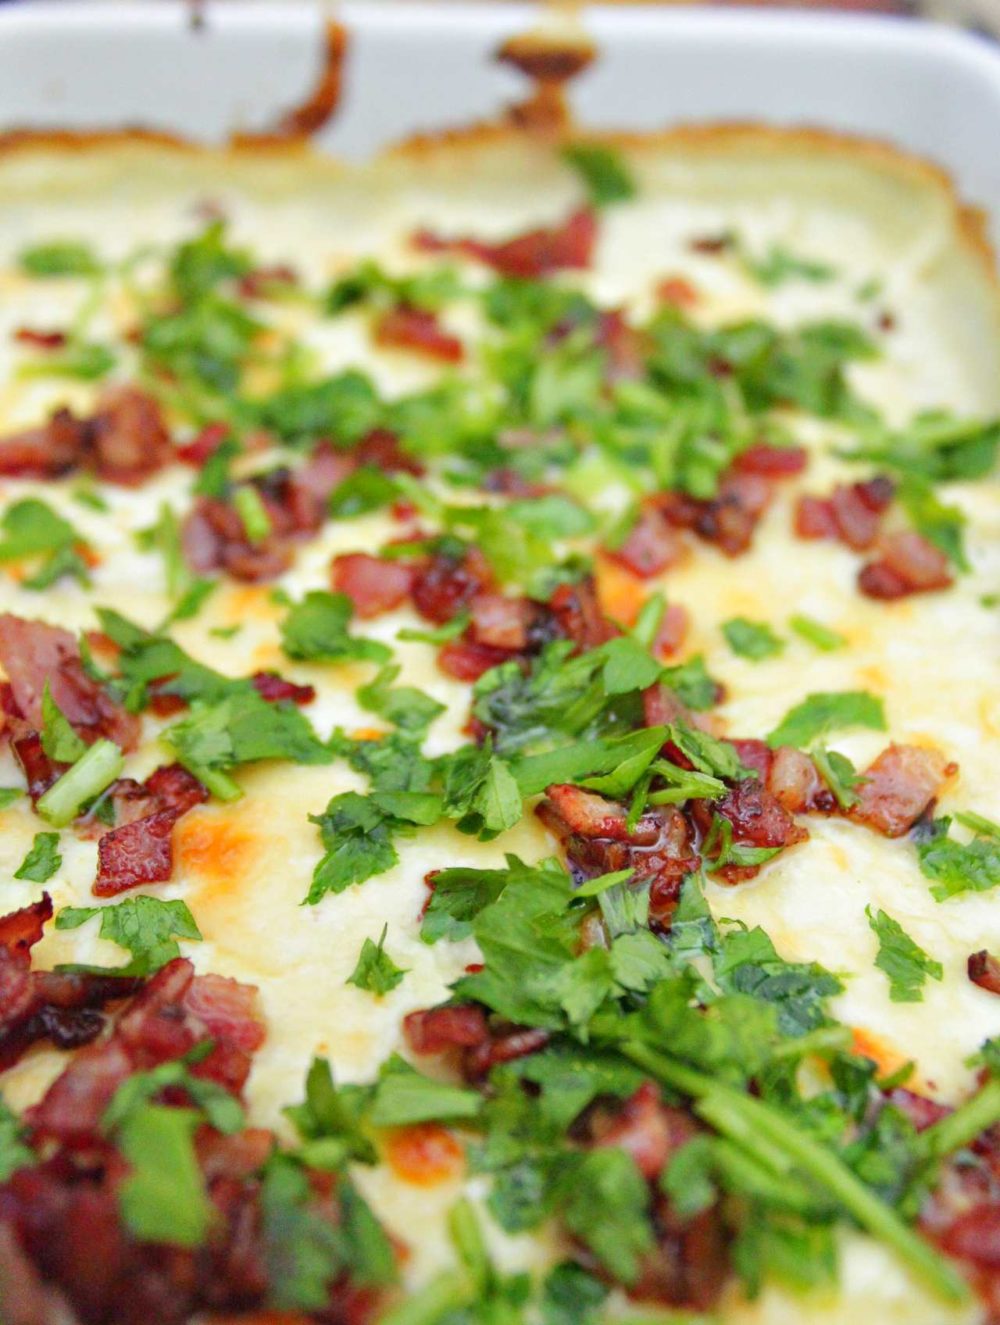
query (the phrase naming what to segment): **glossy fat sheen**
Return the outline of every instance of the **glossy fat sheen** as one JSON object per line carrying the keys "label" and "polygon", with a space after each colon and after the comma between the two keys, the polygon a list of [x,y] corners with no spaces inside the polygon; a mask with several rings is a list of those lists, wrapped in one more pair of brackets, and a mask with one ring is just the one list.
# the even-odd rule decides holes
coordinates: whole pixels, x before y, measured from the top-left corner
{"label": "glossy fat sheen", "polygon": [[[633,142],[628,149],[641,186],[638,200],[604,215],[595,266],[582,282],[598,299],[647,316],[657,279],[684,274],[704,293],[698,316],[714,323],[762,313],[784,325],[824,316],[871,321],[885,307],[898,319],[882,361],[856,370],[855,384],[895,422],[935,404],[972,416],[1000,411],[1000,317],[991,275],[974,230],[936,174],[881,150],[816,137],[733,130]],[[370,253],[397,271],[417,264],[404,239],[417,225],[498,238],[563,216],[579,199],[578,182],[547,149],[487,136],[418,146],[361,173],[301,154],[208,154],[148,144],[19,147],[0,159],[0,428],[35,424],[56,402],[88,407],[91,388],[16,380],[15,327],[65,326],[80,297],[78,285],[19,276],[12,258],[27,243],[60,235],[91,240],[106,256],[123,256],[141,242],[169,243],[196,227],[195,203],[218,200],[233,219],[233,239],[251,245],[264,262],[292,259],[313,287]],[[448,985],[477,955],[473,944],[425,946],[417,937],[425,871],[446,864],[499,865],[506,850],[537,859],[553,847],[531,815],[500,841],[483,846],[443,826],[401,843],[399,868],[314,908],[301,908],[320,846],[306,815],[361,781],[343,767],[298,768],[283,764],[242,773],[243,801],[195,809],[178,826],[175,879],[159,893],[188,901],[206,941],[186,946],[197,966],[258,984],[270,1031],[248,1086],[253,1120],[282,1127],[281,1107],[298,1098],[311,1056],[329,1054],[339,1080],[367,1080],[399,1042],[402,1016],[446,997]],[[885,606],[860,598],[853,587],[858,558],[836,544],[793,541],[788,497],[778,497],[747,556],[730,562],[703,545],[665,580],[669,597],[692,611],[691,653],[700,650],[730,695],[721,712],[732,735],[761,736],[807,692],[863,687],[884,695],[892,738],[939,746],[962,765],[944,803],[1000,818],[1000,705],[995,682],[1000,628],[978,598],[1000,588],[1000,495],[996,482],[954,486],[946,496],[967,510],[973,572],[947,593]],[[964,959],[974,948],[1000,948],[1000,913],[990,893],[935,904],[910,847],[841,821],[810,818],[811,841],[782,855],[749,885],[708,889],[715,914],[763,925],[787,959],[816,960],[846,976],[837,1010],[887,1066],[916,1058],[919,1084],[947,1101],[958,1101],[973,1082],[964,1059],[1000,1027],[1000,1002],[967,982]],[[271,666],[319,691],[310,713],[319,730],[371,728],[351,692],[371,671],[363,666],[294,666],[281,654],[269,588],[229,585],[175,635],[197,657],[233,675]],[[163,500],[183,507],[192,476],[179,466],[136,491],[109,490],[110,516],[74,504],[64,484],[3,483],[2,501],[39,490],[103,552],[92,598],[150,626],[166,615],[160,559],[136,552],[131,534],[152,523]],[[880,1325],[940,1325],[964,1319],[927,1300],[887,1253],[860,1238],[847,1238],[839,1297],[803,1301],[772,1289],[756,1304],[731,1303],[723,1319],[762,1325],[855,1323],[861,1311]],[[462,1180],[413,1187],[384,1166],[358,1176],[385,1221],[412,1249],[405,1273],[416,1284],[452,1258],[442,1223]],[[360,364],[388,391],[412,390],[436,374],[415,357],[374,351],[361,315],[313,325],[291,304],[266,314],[300,330],[329,367]],[[840,271],[831,284],[795,282],[767,294],[729,263],[691,253],[689,238],[732,228],[758,253],[776,241]],[[891,1004],[864,912],[867,903],[885,908],[946,970],[920,1004]],[[327,526],[281,583],[293,594],[325,586],[332,553],[375,548],[390,535],[390,521],[377,516]],[[430,733],[434,752],[460,742],[469,688],[440,674],[429,645],[399,644],[404,677],[449,705]],[[1,579],[0,607],[77,628],[92,625],[90,597],[71,584],[35,596]],[[376,938],[388,920],[387,950],[408,975],[384,1000],[345,985],[365,936]],[[730,654],[717,624],[736,614],[770,622],[790,642],[781,658],[755,665]],[[97,846],[63,834],[64,865],[50,885],[56,906],[89,903]],[[6,1075],[3,1093],[18,1108],[30,1104],[66,1060],[43,1049]],[[119,960],[88,928],[47,937],[36,951],[39,962]],[[22,802],[2,812],[0,879],[10,879],[39,825]],[[805,478],[809,491],[825,492],[846,468],[822,452],[839,436],[833,425],[794,425],[816,454]],[[848,649],[823,655],[786,631],[791,612],[808,613],[848,637]],[[498,1259],[510,1267],[542,1266],[559,1251],[550,1238],[507,1239],[492,1231]],[[862,766],[886,741],[868,732],[835,742]],[[126,771],[140,778],[165,758],[146,719],[147,742]],[[0,881],[0,913],[24,904],[40,887]],[[403,610],[370,624],[370,634],[389,641],[413,616]],[[109,306],[98,336],[128,327],[129,308]],[[857,287],[877,276],[885,291],[873,306],[858,304]],[[467,308],[449,316],[458,334],[475,334]],[[209,628],[239,623],[243,630],[229,641],[210,636]],[[4,753],[0,784],[18,781]]]}

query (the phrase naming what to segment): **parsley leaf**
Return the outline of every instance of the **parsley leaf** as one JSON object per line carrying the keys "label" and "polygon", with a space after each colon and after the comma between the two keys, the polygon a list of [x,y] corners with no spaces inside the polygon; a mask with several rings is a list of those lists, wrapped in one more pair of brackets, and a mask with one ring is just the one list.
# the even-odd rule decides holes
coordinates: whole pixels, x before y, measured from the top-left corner
{"label": "parsley leaf", "polygon": [[841,753],[818,746],[812,752],[812,759],[818,771],[842,810],[847,810],[860,801],[856,788],[866,782],[866,778],[858,773],[850,759]]}
{"label": "parsley leaf", "polygon": [[649,1197],[648,1190],[632,1156],[622,1149],[607,1147],[576,1156],[567,1162],[556,1189],[562,1217],[568,1229],[586,1245],[615,1279],[626,1284],[634,1284],[639,1274],[641,1257],[653,1248],[653,1236],[648,1213]]}
{"label": "parsley leaf", "polygon": [[943,979],[943,966],[931,958],[905,932],[900,924],[880,908],[876,914],[869,905],[865,910],[871,928],[880,942],[875,965],[886,974],[890,982],[890,999],[895,1002],[914,1002],[923,1000],[922,986],[928,976],[939,981]]}
{"label": "parsley leaf", "polygon": [[637,194],[635,182],[621,155],[612,148],[598,143],[576,142],[564,146],[561,153],[564,160],[578,172],[585,186],[591,204],[598,208],[629,200]]}
{"label": "parsley leaf", "polygon": [[269,1298],[271,1305],[279,1311],[319,1311],[328,1305],[331,1283],[342,1269],[337,1228],[312,1207],[312,1191],[306,1174],[289,1156],[275,1155],[265,1169],[261,1193],[265,1257],[270,1287]]}
{"label": "parsley leaf", "polygon": [[28,274],[37,277],[92,276],[102,273],[103,266],[90,247],[82,242],[67,240],[58,240],[35,245],[25,249],[19,254],[18,261],[22,270]]}
{"label": "parsley leaf", "polygon": [[791,709],[766,739],[772,749],[782,745],[804,748],[832,731],[855,727],[862,727],[880,731],[886,730],[883,700],[865,691],[815,692]]}
{"label": "parsley leaf", "polygon": [[709,709],[717,702],[719,687],[707,672],[703,656],[699,654],[681,664],[665,668],[662,674],[663,683],[674,692],[685,707],[695,711],[703,711]]}
{"label": "parsley leaf", "polygon": [[921,872],[935,883],[930,893],[939,902],[968,891],[985,891],[1000,884],[1000,828],[979,816],[957,815],[958,821],[975,830],[975,835],[968,843],[962,843],[949,836],[951,818],[943,817],[934,821],[929,834],[917,840],[917,851]]}
{"label": "parsley leaf", "polygon": [[741,616],[727,621],[721,627],[724,637],[735,654],[753,661],[760,661],[782,654],[785,644],[766,623],[752,621]]}
{"label": "parsley leaf", "polygon": [[105,974],[146,976],[181,954],[177,939],[199,940],[203,937],[186,903],[178,899],[169,901],[145,895],[127,897],[118,902],[97,907],[65,907],[58,913],[55,926],[57,930],[75,929],[96,917],[100,917],[100,938],[117,944],[131,953],[131,960],[119,968],[68,966],[59,969],[78,971],[97,971]]}
{"label": "parsley leaf", "polygon": [[392,959],[384,950],[384,945],[388,927],[386,923],[377,945],[366,937],[354,971],[346,982],[380,998],[397,986],[405,976],[406,970],[398,967]]}
{"label": "parsley leaf", "polygon": [[284,1111],[304,1140],[302,1153],[307,1162],[319,1163],[319,1155],[324,1157],[323,1168],[337,1167],[347,1159],[373,1165],[377,1159],[375,1148],[361,1127],[362,1116],[369,1102],[371,1088],[356,1086],[336,1087],[328,1059],[314,1058],[306,1078],[306,1098],[302,1103],[287,1107]]}
{"label": "parsley leaf", "polygon": [[23,861],[14,874],[14,878],[35,882],[46,882],[58,871],[62,864],[62,858],[58,848],[59,844],[59,834],[54,832],[42,832],[35,835],[32,846]]}
{"label": "parsley leaf", "polygon": [[815,647],[825,652],[834,651],[844,646],[847,642],[845,637],[814,619],[802,614],[795,614],[789,620],[789,627],[802,638]]}
{"label": "parsley leaf", "polygon": [[396,1054],[382,1064],[368,1119],[376,1127],[393,1127],[431,1121],[456,1121],[474,1118],[480,1113],[483,1103],[482,1095],[473,1090],[448,1084],[422,1075]]}
{"label": "parsley leaf", "polygon": [[773,244],[762,257],[756,258],[745,252],[741,254],[743,264],[749,273],[763,286],[773,289],[792,279],[798,279],[815,283],[826,282],[836,274],[829,265],[814,260],[804,259],[779,244]]}
{"label": "parsley leaf", "polygon": [[746,994],[776,1006],[778,1030],[787,1035],[799,1035],[815,1029],[828,1021],[825,1005],[827,999],[842,990],[843,986],[839,979],[816,963],[787,962],[779,956],[767,934],[757,927],[749,930],[741,928],[723,935],[720,950],[714,959],[714,973],[721,989],[728,993]]}
{"label": "parsley leaf", "polygon": [[87,745],[74,729],[52,697],[49,681],[45,680],[42,699],[42,724],[41,739],[44,752],[52,760],[63,763],[74,763],[87,751]]}
{"label": "parsley leaf", "polygon": [[351,636],[347,630],[354,611],[352,602],[346,595],[310,590],[300,602],[293,604],[281,627],[282,646],[286,654],[294,660],[336,662],[358,659],[384,663],[392,656],[389,648],[380,642]]}
{"label": "parsley leaf", "polygon": [[897,488],[897,496],[917,531],[942,551],[959,570],[967,572],[971,569],[964,547],[963,531],[966,520],[962,509],[955,505],[946,505],[936,495],[929,481],[917,474],[905,474]]}
{"label": "parsley leaf", "polygon": [[413,737],[423,734],[434,719],[445,711],[445,706],[418,689],[409,686],[392,688],[392,684],[402,668],[396,664],[390,664],[383,667],[373,681],[357,690],[356,697],[363,708],[382,717]]}
{"label": "parsley leaf", "polygon": [[118,1145],[131,1170],[118,1189],[118,1200],[123,1220],[130,1233],[138,1240],[188,1248],[199,1246],[207,1237],[213,1213],[194,1149],[193,1137],[200,1120],[199,1112],[189,1109],[148,1104],[127,1113],[118,1126]]}
{"label": "parsley leaf", "polygon": [[35,1154],[26,1144],[24,1138],[26,1133],[20,1121],[0,1097],[0,1182],[5,1182],[17,1170],[35,1162]]}

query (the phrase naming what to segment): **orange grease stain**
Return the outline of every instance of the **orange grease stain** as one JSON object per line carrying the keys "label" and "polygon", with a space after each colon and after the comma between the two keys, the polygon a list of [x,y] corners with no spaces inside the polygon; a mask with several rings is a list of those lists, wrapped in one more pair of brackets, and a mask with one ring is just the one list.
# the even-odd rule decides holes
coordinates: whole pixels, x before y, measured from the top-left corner
{"label": "orange grease stain", "polygon": [[421,1187],[431,1187],[459,1176],[464,1168],[464,1153],[460,1144],[446,1129],[435,1123],[423,1123],[391,1130],[385,1140],[385,1156],[396,1176],[406,1183]]}
{"label": "orange grease stain", "polygon": [[182,866],[202,879],[214,890],[223,891],[246,876],[252,866],[259,844],[258,839],[237,818],[195,813],[181,819],[176,830],[175,844]]}
{"label": "orange grease stain", "polygon": [[596,565],[596,584],[599,603],[604,613],[627,626],[633,625],[646,598],[646,591],[642,584],[624,568],[605,558],[598,558]]}
{"label": "orange grease stain", "polygon": [[852,1049],[854,1053],[872,1059],[877,1065],[880,1077],[889,1076],[904,1065],[909,1060],[880,1037],[863,1028],[855,1027],[852,1034]]}

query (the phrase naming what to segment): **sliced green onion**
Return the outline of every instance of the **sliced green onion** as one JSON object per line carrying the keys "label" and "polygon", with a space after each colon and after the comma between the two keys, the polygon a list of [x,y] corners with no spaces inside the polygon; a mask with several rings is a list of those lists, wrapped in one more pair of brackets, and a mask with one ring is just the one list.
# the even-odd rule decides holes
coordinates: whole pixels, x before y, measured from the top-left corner
{"label": "sliced green onion", "polygon": [[[933,1246],[909,1228],[893,1209],[880,1200],[832,1151],[798,1128],[795,1123],[762,1101],[726,1085],[701,1072],[641,1044],[623,1044],[619,1052],[659,1080],[697,1101],[694,1107],[736,1143],[742,1144],[753,1154],[762,1142],[771,1158],[777,1145],[800,1171],[826,1190],[861,1226],[895,1250],[902,1261],[945,1301],[962,1302],[968,1300],[970,1288],[959,1272]],[[977,1135],[982,1126],[978,1116],[971,1134]],[[992,1099],[1000,1113],[1000,1094]]]}
{"label": "sliced green onion", "polygon": [[249,484],[236,489],[233,499],[234,505],[243,525],[247,536],[251,543],[259,543],[272,532],[271,520],[258,490]]}
{"label": "sliced green onion", "polygon": [[921,1134],[921,1142],[927,1154],[933,1158],[941,1158],[967,1145],[1000,1119],[1000,1080],[990,1080],[979,1092],[949,1114],[926,1128]]}
{"label": "sliced green onion", "polygon": [[55,827],[64,827],[76,817],[83,805],[97,796],[119,777],[124,766],[124,758],[119,748],[111,740],[101,739],[94,743],[80,758],[39,800],[36,807],[39,814]]}

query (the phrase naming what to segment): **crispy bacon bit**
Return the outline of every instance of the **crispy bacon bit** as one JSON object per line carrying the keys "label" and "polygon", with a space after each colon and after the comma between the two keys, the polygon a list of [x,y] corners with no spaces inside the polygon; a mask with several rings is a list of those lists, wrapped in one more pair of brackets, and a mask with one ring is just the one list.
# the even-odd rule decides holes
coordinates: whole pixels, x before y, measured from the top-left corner
{"label": "crispy bacon bit", "polygon": [[650,879],[650,920],[656,927],[667,929],[685,876],[698,865],[689,823],[676,807],[666,806],[648,810],[629,834],[624,807],[578,787],[559,785],[547,789],[547,798],[535,811],[548,829],[563,843],[570,865],[580,879],[629,868],[634,869],[636,879]]}
{"label": "crispy bacon bit", "polygon": [[298,705],[305,705],[313,702],[317,693],[312,685],[300,685],[283,678],[276,672],[262,671],[252,675],[250,679],[258,693],[269,702],[289,701]]}
{"label": "crispy bacon bit", "polygon": [[668,658],[681,648],[686,638],[690,625],[690,616],[683,604],[669,603],[666,608],[653,645],[653,652],[656,657],[662,659]]}
{"label": "crispy bacon bit", "polygon": [[411,1013],[404,1018],[403,1029],[407,1042],[414,1053],[423,1055],[438,1054],[457,1048],[474,1048],[489,1040],[489,1032],[484,1011],[476,1004],[439,1007]]}
{"label": "crispy bacon bit", "polygon": [[413,456],[404,451],[396,434],[386,429],[378,428],[372,430],[354,449],[353,453],[358,463],[382,469],[388,472],[404,472],[420,478],[424,473],[424,466]]}
{"label": "crispy bacon bit", "polygon": [[501,649],[466,638],[446,642],[439,652],[437,660],[440,669],[454,678],[468,682],[474,682],[486,672],[516,656],[514,651]]}
{"label": "crispy bacon bit", "polygon": [[46,892],[40,900],[0,918],[0,945],[10,957],[27,962],[31,949],[42,937],[45,925],[53,916],[53,906],[50,895]]}
{"label": "crispy bacon bit", "polygon": [[549,1032],[542,1029],[515,1027],[490,1038],[486,1041],[466,1051],[463,1061],[463,1069],[467,1079],[474,1081],[486,1076],[494,1067],[523,1058],[539,1051],[546,1046],[550,1038]]}
{"label": "crispy bacon bit", "polygon": [[894,484],[886,476],[877,476],[871,480],[850,484],[837,485],[829,497],[823,498],[807,495],[800,498],[795,515],[795,532],[802,539],[836,539],[858,552],[873,546],[878,536],[883,516],[891,503],[894,493]]}
{"label": "crispy bacon bit", "polygon": [[444,330],[438,316],[433,312],[404,304],[399,304],[383,313],[376,323],[374,337],[377,344],[384,347],[408,350],[448,363],[459,363],[464,356],[464,346],[459,338]]}
{"label": "crispy bacon bit", "polygon": [[[626,1100],[613,1118],[599,1115],[592,1121],[592,1145],[598,1148],[617,1147],[630,1154],[643,1177],[651,1182],[656,1180],[678,1144],[677,1132],[681,1131],[686,1140],[693,1132],[690,1122],[678,1110],[670,1110],[661,1103],[658,1090],[652,1082],[645,1082]],[[671,1126],[671,1114],[683,1120],[682,1128]]]}
{"label": "crispy bacon bit", "polygon": [[766,787],[784,809],[792,813],[815,811],[831,813],[837,809],[836,799],[821,777],[812,759],[807,754],[791,747],[783,746],[776,749],[766,780]]}
{"label": "crispy bacon bit", "polygon": [[733,245],[733,237],[730,233],[726,232],[716,235],[703,235],[692,237],[689,246],[692,251],[705,255],[716,256],[728,251]]}
{"label": "crispy bacon bit", "polygon": [[730,1276],[727,1230],[718,1208],[714,1205],[692,1217],[679,1217],[664,1196],[656,1196],[654,1206],[655,1250],[646,1258],[639,1281],[630,1288],[630,1296],[641,1302],[658,1301],[668,1306],[692,1309],[698,1312],[709,1311],[716,1305]]}
{"label": "crispy bacon bit", "polygon": [[47,681],[54,699],[80,736],[89,742],[105,736],[126,750],[133,750],[138,740],[140,721],[113,702],[102,687],[84,671],[77,640],[62,628],[4,613],[0,617],[0,663],[6,672],[17,711],[34,730],[40,730],[42,723],[42,695]]}
{"label": "crispy bacon bit", "polygon": [[[12,751],[25,776],[28,794],[33,804],[56,782],[68,766],[49,759],[42,746],[40,734],[32,729],[13,733],[10,742]],[[20,722],[20,728],[26,726]]]}
{"label": "crispy bacon bit", "polygon": [[691,309],[698,304],[700,297],[698,290],[688,279],[680,276],[673,276],[662,279],[655,288],[655,296],[662,303],[668,304],[683,309]]}
{"label": "crispy bacon bit", "polygon": [[953,1111],[950,1107],[901,1087],[894,1087],[886,1096],[887,1101],[906,1115],[918,1132],[923,1130],[947,1116]]}
{"label": "crispy bacon bit", "polygon": [[892,744],[881,753],[864,773],[866,781],[858,787],[859,802],[850,810],[850,816],[888,837],[897,837],[907,832],[927,810],[938,795],[946,780],[957,771],[957,765],[949,762],[939,751],[916,746]]}
{"label": "crispy bacon bit", "polygon": [[782,478],[794,476],[804,471],[808,462],[808,454],[805,449],[797,446],[787,446],[777,447],[762,443],[756,443],[748,448],[739,455],[734,463],[734,468],[740,472],[754,474],[767,478]]}
{"label": "crispy bacon bit", "polygon": [[774,753],[764,741],[756,739],[733,739],[730,743],[735,749],[742,764],[746,767],[756,771],[761,781],[766,785],[774,759]]}
{"label": "crispy bacon bit", "polygon": [[882,600],[894,600],[916,594],[949,588],[953,582],[947,555],[916,531],[902,531],[884,538],[879,545],[880,557],[862,567],[858,577],[859,588],[866,596]]}
{"label": "crispy bacon bit", "polygon": [[0,439],[0,471],[2,475],[39,478],[56,477],[75,469],[88,469],[107,481],[133,487],[171,461],[174,452],[159,407],[153,398],[131,385],[111,388],[102,397],[92,418],[78,418],[65,408],[56,411],[45,426]]}
{"label": "crispy bacon bit", "polygon": [[600,313],[595,338],[596,344],[604,350],[607,357],[605,379],[608,383],[635,380],[642,376],[646,357],[644,339],[641,333],[628,322],[622,311],[613,310]]}
{"label": "crispy bacon bit", "polygon": [[[272,579],[289,568],[294,553],[291,540],[274,531],[256,543],[251,543],[238,512],[224,501],[200,496],[185,519],[182,528],[182,546],[187,564],[200,575],[222,569],[237,579],[253,583]],[[273,506],[264,501],[270,518]]]}
{"label": "crispy bacon bit", "polygon": [[414,580],[414,569],[398,561],[386,559],[364,553],[353,553],[337,556],[331,566],[331,584],[334,591],[346,594],[352,600],[358,617],[369,619],[402,606],[412,591]]}
{"label": "crispy bacon bit", "polygon": [[261,299],[269,297],[276,286],[290,288],[298,285],[298,275],[290,265],[281,263],[254,268],[241,277],[237,283],[237,291],[243,297],[249,299]]}
{"label": "crispy bacon bit", "polygon": [[173,864],[172,835],[177,816],[171,811],[162,811],[111,830],[100,838],[98,850],[98,871],[93,890],[95,896],[109,897],[142,884],[162,882],[170,878]]}
{"label": "crispy bacon bit", "polygon": [[968,977],[970,981],[991,994],[1000,994],[1000,962],[985,949],[969,955],[967,963]]}
{"label": "crispy bacon bit", "polygon": [[46,893],[40,901],[0,918],[0,1071],[12,1066],[30,1045],[45,1038],[60,1049],[74,1048],[96,1038],[105,1024],[99,1009],[110,1000],[126,996],[138,988],[141,981],[85,974],[30,971],[30,949],[41,939],[44,927],[54,912],[50,896]]}
{"label": "crispy bacon bit", "polygon": [[98,847],[98,873],[92,890],[96,896],[112,896],[144,883],[163,882],[171,877],[173,864],[172,841],[173,827],[179,818],[208,797],[207,789],[184,768],[176,764],[159,768],[142,784],[131,783],[112,790],[112,799],[119,821],[118,826],[101,835]]}
{"label": "crispy bacon bit", "polygon": [[215,423],[204,426],[189,442],[179,445],[176,449],[176,458],[199,469],[214,454],[230,435],[230,426],[225,423]]}
{"label": "crispy bacon bit", "polygon": [[683,546],[679,535],[664,516],[655,507],[648,507],[642,512],[620,548],[610,554],[635,575],[641,578],[649,578],[659,574],[677,562],[682,554]]}
{"label": "crispy bacon bit", "polygon": [[480,261],[505,275],[530,279],[542,277],[559,270],[587,268],[590,264],[597,235],[596,215],[590,209],[581,209],[570,216],[562,225],[534,230],[500,243],[491,244],[471,237],[444,238],[426,230],[419,230],[414,237],[415,247],[426,252],[454,252]]}
{"label": "crispy bacon bit", "polygon": [[22,326],[16,329],[13,335],[14,340],[18,343],[30,346],[35,349],[46,351],[53,351],[65,347],[68,340],[67,333],[59,330],[53,330],[45,331]]}
{"label": "crispy bacon bit", "polygon": [[718,496],[709,500],[697,500],[679,492],[662,493],[656,499],[656,506],[673,527],[690,529],[702,540],[716,544],[727,557],[739,556],[750,547],[754,531],[771,500],[772,492],[770,480],[757,473],[732,469],[720,482]]}
{"label": "crispy bacon bit", "polygon": [[436,624],[444,624],[469,605],[477,595],[491,589],[493,581],[492,573],[481,552],[471,547],[461,559],[437,554],[416,570],[412,591],[413,604],[422,616]]}
{"label": "crispy bacon bit", "polygon": [[475,642],[495,648],[516,651],[525,649],[528,645],[530,628],[535,615],[533,604],[525,597],[513,598],[494,592],[484,592],[475,595],[471,603],[471,618],[470,633]]}
{"label": "crispy bacon bit", "polygon": [[592,576],[588,576],[572,584],[562,584],[557,587],[548,603],[560,635],[575,642],[581,651],[596,647],[619,633],[604,616],[600,606],[595,582]]}
{"label": "crispy bacon bit", "polygon": [[[734,843],[759,848],[787,848],[808,839],[809,833],[797,824],[777,798],[756,778],[746,778],[733,786],[720,801],[711,803],[693,802],[693,815],[704,832],[708,830],[713,814],[717,814],[728,820],[732,826]],[[730,884],[742,882],[756,875],[760,866],[725,865],[714,872],[717,877]]]}

